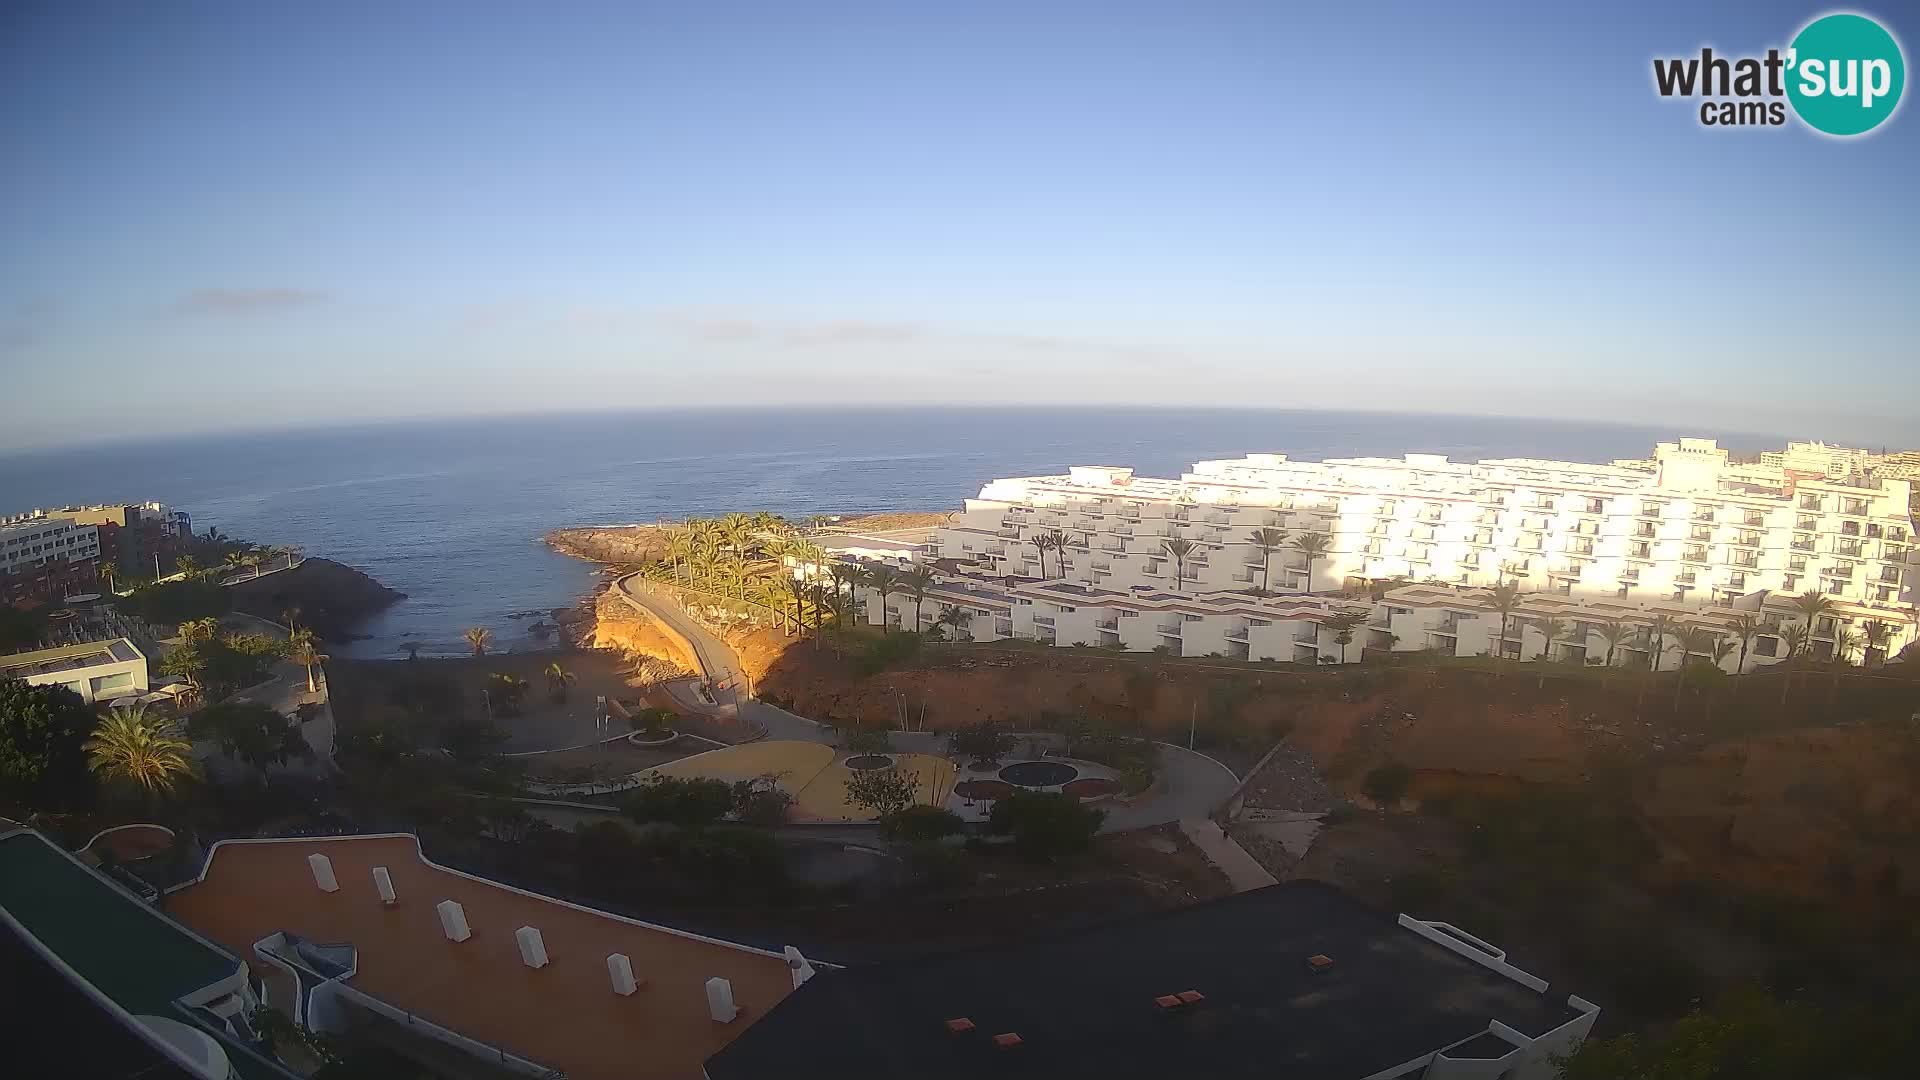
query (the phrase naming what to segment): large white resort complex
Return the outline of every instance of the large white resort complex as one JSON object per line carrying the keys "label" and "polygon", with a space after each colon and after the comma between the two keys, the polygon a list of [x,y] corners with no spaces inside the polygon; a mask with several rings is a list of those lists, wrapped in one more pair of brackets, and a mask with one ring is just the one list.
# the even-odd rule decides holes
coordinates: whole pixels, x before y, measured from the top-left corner
{"label": "large white resort complex", "polygon": [[[1457,462],[1432,454],[1300,462],[1275,453],[1200,462],[1178,479],[1147,478],[1121,466],[1075,466],[1065,474],[994,480],[923,542],[890,554],[934,569],[936,580],[918,600],[903,586],[862,590],[869,622],[926,626],[956,610],[965,614],[965,636],[1320,664],[1358,661],[1367,649],[1599,663],[1679,665],[1686,629],[1703,629],[1733,644],[1718,661],[1729,673],[1777,663],[1790,652],[1782,634],[1809,622],[1799,596],[1818,592],[1830,606],[1813,614],[1806,650],[1814,657],[1876,662],[1894,656],[1915,637],[1916,563],[1909,481],[1876,470],[1835,468],[1819,443],[1790,446],[1821,468],[1797,469],[1795,457],[1739,465],[1711,439],[1659,444],[1652,459],[1600,465],[1526,458]],[[849,556],[885,559],[887,544],[850,538],[831,545]],[[1503,626],[1491,587],[1516,584],[1523,594]],[[1649,656],[1658,617],[1662,656]],[[1762,625],[1741,646],[1746,618]],[[1621,641],[1616,619],[1637,632]]]}

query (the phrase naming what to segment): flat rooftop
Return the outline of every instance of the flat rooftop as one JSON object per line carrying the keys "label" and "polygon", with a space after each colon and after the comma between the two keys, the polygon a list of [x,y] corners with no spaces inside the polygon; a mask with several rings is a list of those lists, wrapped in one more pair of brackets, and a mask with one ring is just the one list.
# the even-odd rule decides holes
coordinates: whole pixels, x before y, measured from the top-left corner
{"label": "flat rooftop", "polygon": [[[711,1080],[760,1080],[767,1077],[1065,1078],[1187,1077],[1312,1080],[1364,1077],[1484,1033],[1495,1018],[1535,1037],[1581,1016],[1559,996],[1541,994],[1441,947],[1328,885],[1297,881],[1034,943],[964,951],[905,963],[822,971],[706,1064]],[[1205,1000],[1167,1010],[1155,998],[1197,990]],[[1306,960],[1319,953],[1333,958],[1332,968],[1313,974]],[[1002,1050],[992,1040],[999,1033],[1018,1033],[1021,1044]],[[968,1018],[974,1030],[954,1035],[945,1023]]]}
{"label": "flat rooftop", "polygon": [[34,832],[19,831],[0,838],[0,905],[32,935],[87,981],[131,1013],[173,1016],[172,1002],[230,978],[239,970],[246,950],[227,952],[185,930],[76,861]]}
{"label": "flat rooftop", "polygon": [[[791,974],[779,956],[595,912],[440,868],[424,860],[412,837],[354,837],[316,840],[228,842],[216,850],[203,881],[169,896],[168,910],[183,923],[238,952],[282,929],[313,941],[351,943],[358,951],[358,969],[347,984],[457,1032],[566,1073],[573,1080],[701,1077],[701,1063],[757,1021],[791,992]],[[729,979],[742,1014],[729,1024],[717,1024],[708,1016],[703,983],[714,975]],[[452,943],[443,935],[433,906],[448,898],[462,903],[473,934],[466,942]],[[629,998],[612,993],[604,960],[615,952],[626,954],[643,986]],[[551,963],[531,970],[521,960],[513,933],[527,924],[540,929]],[[329,895],[315,887],[306,860],[315,851],[329,856],[341,887]],[[379,903],[370,875],[373,866],[387,866],[400,901],[390,909]]]}
{"label": "flat rooftop", "polygon": [[137,660],[142,656],[127,638],[118,638],[0,656],[0,673],[19,678]]}

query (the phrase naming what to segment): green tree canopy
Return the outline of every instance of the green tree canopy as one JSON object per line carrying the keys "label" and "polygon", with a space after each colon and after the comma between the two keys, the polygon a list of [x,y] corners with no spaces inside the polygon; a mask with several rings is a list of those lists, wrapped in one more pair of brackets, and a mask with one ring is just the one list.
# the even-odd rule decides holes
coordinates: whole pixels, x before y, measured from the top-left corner
{"label": "green tree canopy", "polygon": [[154,623],[179,624],[226,613],[231,608],[229,591],[217,584],[201,580],[184,580],[144,586],[119,599],[118,604],[122,609]]}
{"label": "green tree canopy", "polygon": [[997,834],[1013,836],[1016,849],[1025,857],[1041,860],[1082,852],[1088,849],[1105,816],[1104,811],[1083,805],[1076,797],[1063,793],[1022,791],[995,801],[989,817],[989,829]]}
{"label": "green tree canopy", "polygon": [[735,800],[733,788],[725,782],[711,779],[656,776],[628,793],[621,806],[629,817],[638,822],[664,822],[686,826],[706,825],[719,821],[734,809]]}
{"label": "green tree canopy", "polygon": [[301,732],[299,725],[265,705],[248,702],[228,702],[211,706],[194,715],[190,721],[190,731],[194,738],[217,742],[225,753],[263,772],[270,765],[284,765],[293,757],[310,758],[313,753]]}
{"label": "green tree canopy", "polygon": [[58,686],[32,686],[19,679],[0,679],[0,801],[34,810],[77,810],[92,806],[96,788],[83,747],[94,728],[97,719],[78,694]]}

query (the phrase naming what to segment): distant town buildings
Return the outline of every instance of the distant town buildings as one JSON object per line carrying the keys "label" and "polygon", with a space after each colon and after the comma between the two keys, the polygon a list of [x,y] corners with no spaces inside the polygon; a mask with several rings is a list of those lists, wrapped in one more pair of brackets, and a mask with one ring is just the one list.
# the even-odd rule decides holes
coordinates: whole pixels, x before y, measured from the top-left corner
{"label": "distant town buildings", "polygon": [[[1661,635],[1660,657],[1650,657],[1652,642],[1608,643],[1607,621],[1618,618],[1644,631],[1659,617],[1726,636],[1743,613],[1760,619],[1766,631],[1720,662],[1729,672],[1784,659],[1783,629],[1806,621],[1791,600],[1808,591],[1827,597],[1831,609],[1812,621],[1808,650],[1817,657],[1887,658],[1915,639],[1916,563],[1910,480],[1886,475],[1907,463],[1816,444],[1794,444],[1777,456],[1785,464],[1735,463],[1713,440],[1683,439],[1658,445],[1650,462],[1606,465],[1514,458],[1464,463],[1429,454],[1300,462],[1275,453],[1201,462],[1177,479],[1147,478],[1121,466],[1074,466],[1066,474],[993,480],[934,532],[919,556],[941,572],[921,602],[897,587],[885,599],[866,589],[870,621],[928,625],[950,604],[966,613],[966,635],[1261,660],[1350,663],[1370,649],[1623,663],[1638,658],[1670,667],[1681,659],[1679,634]],[[1525,597],[1505,619],[1492,608],[1492,586],[1515,584]],[[1887,629],[1879,645],[1860,640],[1875,623]],[[1304,550],[1300,537],[1322,537],[1318,551]]]}
{"label": "distant town buildings", "polygon": [[98,531],[101,561],[113,566],[120,575],[128,577],[159,577],[170,571],[174,562],[185,550],[185,542],[192,539],[191,518],[186,512],[173,510],[157,501],[135,504],[110,504],[40,511],[49,515],[69,518],[79,525],[93,525]]}
{"label": "distant town buildings", "polygon": [[92,588],[100,549],[96,527],[78,524],[70,517],[25,516],[0,522],[0,601],[16,604],[33,604],[60,600],[77,589]]}

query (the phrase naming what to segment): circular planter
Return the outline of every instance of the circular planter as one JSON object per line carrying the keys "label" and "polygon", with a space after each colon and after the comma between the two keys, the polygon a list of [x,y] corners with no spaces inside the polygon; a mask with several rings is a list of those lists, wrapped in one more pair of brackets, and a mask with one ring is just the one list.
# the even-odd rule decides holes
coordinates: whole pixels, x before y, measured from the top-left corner
{"label": "circular planter", "polygon": [[669,731],[663,736],[657,738],[649,739],[643,737],[643,732],[636,731],[627,736],[627,741],[632,745],[638,747],[657,747],[667,745],[680,737],[678,731]]}
{"label": "circular planter", "polygon": [[894,765],[894,759],[891,755],[881,754],[863,754],[847,758],[843,763],[846,768],[853,771],[869,771],[887,768]]}
{"label": "circular planter", "polygon": [[1012,785],[999,780],[987,779],[976,779],[959,782],[953,789],[954,793],[966,800],[991,801],[1012,795],[1019,789]]}
{"label": "circular planter", "polygon": [[1109,798],[1121,792],[1120,785],[1114,780],[1095,777],[1086,777],[1073,780],[1062,786],[1063,792],[1084,800],[1092,800]]}
{"label": "circular planter", "polygon": [[1073,781],[1079,776],[1079,772],[1074,766],[1052,761],[1023,761],[1002,768],[997,775],[1001,780],[1016,787],[1035,788],[1058,787]]}

